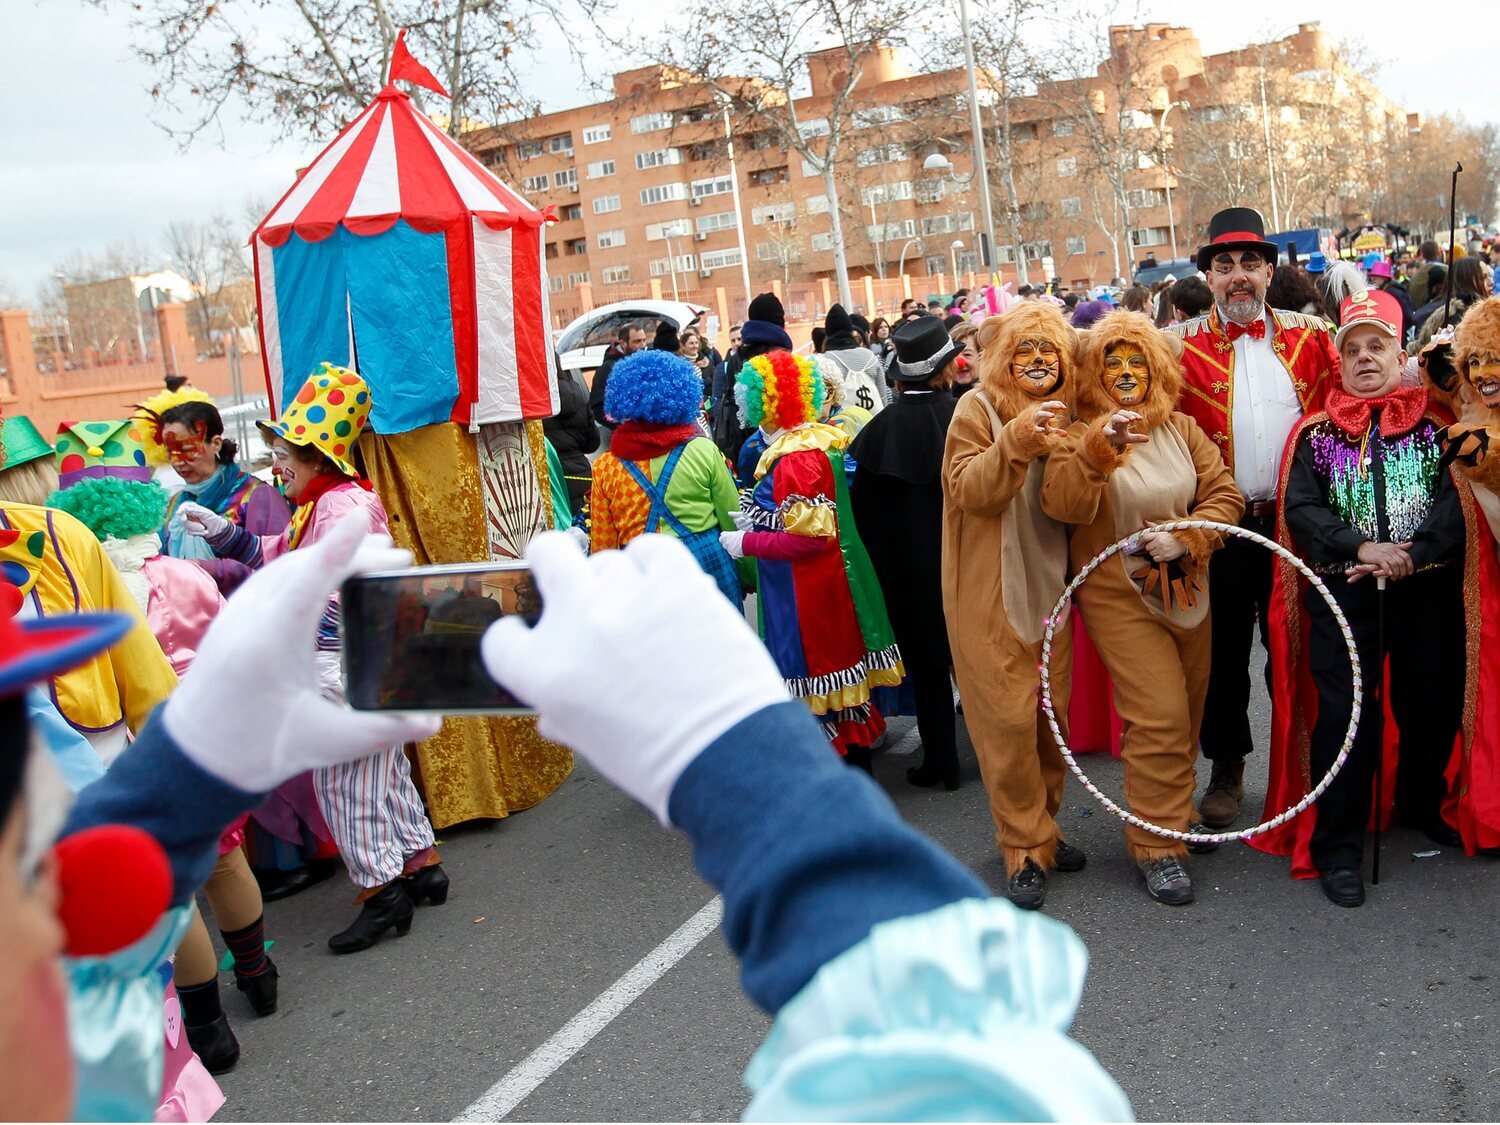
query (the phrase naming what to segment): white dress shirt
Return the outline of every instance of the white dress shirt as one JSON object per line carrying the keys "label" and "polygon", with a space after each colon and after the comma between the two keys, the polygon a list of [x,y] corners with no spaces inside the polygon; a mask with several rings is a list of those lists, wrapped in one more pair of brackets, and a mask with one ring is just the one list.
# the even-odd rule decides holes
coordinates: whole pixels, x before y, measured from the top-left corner
{"label": "white dress shirt", "polygon": [[1244,333],[1233,341],[1234,357],[1231,415],[1235,483],[1248,502],[1275,500],[1282,454],[1289,435],[1304,414],[1290,376],[1274,350],[1269,310],[1262,312],[1267,328],[1261,340]]}

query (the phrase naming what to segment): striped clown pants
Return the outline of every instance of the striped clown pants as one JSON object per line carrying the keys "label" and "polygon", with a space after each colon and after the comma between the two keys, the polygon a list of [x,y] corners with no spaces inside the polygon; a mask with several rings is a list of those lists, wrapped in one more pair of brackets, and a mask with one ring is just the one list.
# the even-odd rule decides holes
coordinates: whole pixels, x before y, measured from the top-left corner
{"label": "striped clown pants", "polygon": [[[400,877],[414,858],[422,856],[435,845],[433,831],[410,775],[410,766],[402,747],[396,744],[361,760],[312,771],[312,779],[317,801],[353,882],[363,889],[378,888]],[[320,690],[326,698],[343,702],[339,653],[319,650],[315,655]]]}

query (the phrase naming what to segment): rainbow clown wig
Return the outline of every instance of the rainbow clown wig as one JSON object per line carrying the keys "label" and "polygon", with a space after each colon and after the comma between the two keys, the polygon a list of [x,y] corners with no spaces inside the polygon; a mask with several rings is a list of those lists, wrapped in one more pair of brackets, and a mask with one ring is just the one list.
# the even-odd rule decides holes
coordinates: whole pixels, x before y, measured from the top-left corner
{"label": "rainbow clown wig", "polygon": [[694,423],[702,408],[704,387],[702,378],[693,364],[686,359],[666,351],[646,350],[621,358],[610,370],[604,398],[604,414],[615,423],[636,422],[670,425]]}
{"label": "rainbow clown wig", "polygon": [[768,432],[788,429],[818,419],[824,402],[825,386],[814,360],[778,350],[751,359],[742,366],[736,377],[735,397],[741,424],[747,427],[760,427]]}

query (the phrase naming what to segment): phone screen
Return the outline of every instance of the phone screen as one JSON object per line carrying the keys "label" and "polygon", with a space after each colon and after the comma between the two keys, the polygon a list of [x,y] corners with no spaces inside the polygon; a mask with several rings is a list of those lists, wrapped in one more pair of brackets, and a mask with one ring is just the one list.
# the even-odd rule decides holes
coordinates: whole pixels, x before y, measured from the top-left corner
{"label": "phone screen", "polygon": [[344,583],[339,599],[346,701],[355,709],[504,714],[531,713],[531,708],[489,677],[480,656],[480,642],[487,627],[504,616],[518,616],[533,626],[543,610],[539,592],[524,561],[423,567],[354,577]]}

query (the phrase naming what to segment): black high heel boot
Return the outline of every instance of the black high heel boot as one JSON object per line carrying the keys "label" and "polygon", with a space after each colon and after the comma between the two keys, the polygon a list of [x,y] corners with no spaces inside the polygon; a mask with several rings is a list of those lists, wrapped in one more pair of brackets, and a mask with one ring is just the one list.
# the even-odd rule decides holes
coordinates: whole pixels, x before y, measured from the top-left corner
{"label": "black high heel boot", "polygon": [[906,781],[916,787],[930,788],[941,784],[946,791],[955,791],[960,788],[961,780],[959,767],[955,762],[951,767],[930,765],[925,763],[919,767],[908,768],[906,772]]}
{"label": "black high heel boot", "polygon": [[334,954],[346,954],[365,950],[371,947],[393,926],[398,936],[403,936],[410,930],[415,909],[410,897],[398,880],[388,884],[377,894],[365,901],[360,914],[348,929],[331,937],[327,943]]}
{"label": "black high heel boot", "polygon": [[273,961],[267,955],[265,970],[252,976],[241,975],[236,967],[235,975],[237,987],[246,997],[257,1016],[263,1017],[273,1014],[278,1008],[278,983],[279,973]]}
{"label": "black high heel boot", "polygon": [[210,1074],[219,1075],[234,1069],[240,1057],[240,1046],[221,1008],[218,981],[216,977],[202,984],[178,988],[178,997],[182,1012],[184,1029],[190,1045]]}
{"label": "black high heel boot", "polygon": [[400,881],[415,906],[420,906],[424,900],[435,906],[443,905],[447,899],[450,881],[440,864],[435,864],[420,869]]}

